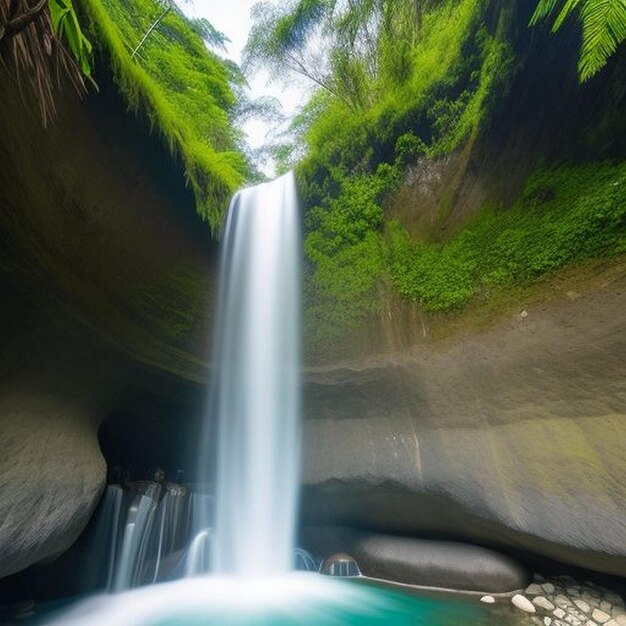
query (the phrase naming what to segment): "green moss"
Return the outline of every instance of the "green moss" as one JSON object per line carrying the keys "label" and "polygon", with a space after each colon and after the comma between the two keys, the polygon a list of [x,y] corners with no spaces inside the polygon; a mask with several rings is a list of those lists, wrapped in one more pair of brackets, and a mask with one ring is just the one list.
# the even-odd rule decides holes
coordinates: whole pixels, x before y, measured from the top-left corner
{"label": "green moss", "polygon": [[83,5],[95,39],[105,51],[110,60],[115,79],[131,110],[147,115],[151,125],[163,135],[171,151],[182,160],[187,178],[195,194],[198,213],[215,229],[219,226],[229,197],[242,183],[249,168],[237,144],[237,136],[230,119],[235,100],[230,84],[229,70],[225,63],[207,49],[201,37],[179,11],[172,9],[143,44],[134,60],[130,55],[152,24],[163,11],[163,6],[155,0],[136,0],[130,3],[119,0],[85,0]]}
{"label": "green moss", "polygon": [[135,288],[127,296],[127,304],[133,314],[137,314],[143,325],[154,330],[157,335],[175,344],[186,339],[207,310],[207,290],[206,277],[200,271],[199,266],[185,262],[167,270],[166,274],[149,283],[145,283]]}
{"label": "green moss", "polygon": [[464,305],[476,295],[495,286],[508,287],[527,284],[546,273],[589,258],[617,255],[626,251],[626,162],[617,164],[607,163],[571,166],[537,171],[527,182],[523,196],[515,206],[507,210],[487,209],[454,238],[442,244],[413,243],[399,223],[390,223],[387,228],[389,263],[393,283],[401,294],[412,300],[418,301],[428,310],[446,310]]}

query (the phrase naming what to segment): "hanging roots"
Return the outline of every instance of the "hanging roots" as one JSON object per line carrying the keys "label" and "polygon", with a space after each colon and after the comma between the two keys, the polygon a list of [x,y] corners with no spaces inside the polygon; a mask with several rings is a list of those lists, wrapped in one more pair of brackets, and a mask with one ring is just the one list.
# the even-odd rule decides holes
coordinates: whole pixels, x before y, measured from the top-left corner
{"label": "hanging roots", "polygon": [[0,72],[7,71],[16,81],[19,90],[25,102],[36,100],[40,115],[44,128],[56,116],[56,110],[54,96],[55,90],[60,88],[67,79],[81,97],[86,91],[85,79],[78,65],[63,43],[54,36],[48,8],[48,0],[0,0]]}

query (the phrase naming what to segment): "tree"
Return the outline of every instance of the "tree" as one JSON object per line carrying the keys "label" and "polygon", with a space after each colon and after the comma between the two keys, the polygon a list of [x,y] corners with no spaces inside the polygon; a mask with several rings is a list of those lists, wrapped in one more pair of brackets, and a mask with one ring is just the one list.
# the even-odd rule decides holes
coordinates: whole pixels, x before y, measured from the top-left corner
{"label": "tree", "polygon": [[604,67],[609,59],[626,38],[626,0],[540,0],[529,24],[534,25],[547,18],[556,14],[551,30],[555,33],[572,14],[578,13],[582,24],[582,43],[578,67],[581,82],[588,80]]}
{"label": "tree", "polygon": [[300,74],[354,110],[368,107],[390,83],[401,83],[410,77],[413,69],[411,52],[416,42],[421,11],[431,2],[424,0],[292,0],[279,7],[276,2],[262,1],[253,8],[253,26],[244,54],[244,69],[249,70],[260,65],[269,69],[273,78],[285,78],[290,74]]}

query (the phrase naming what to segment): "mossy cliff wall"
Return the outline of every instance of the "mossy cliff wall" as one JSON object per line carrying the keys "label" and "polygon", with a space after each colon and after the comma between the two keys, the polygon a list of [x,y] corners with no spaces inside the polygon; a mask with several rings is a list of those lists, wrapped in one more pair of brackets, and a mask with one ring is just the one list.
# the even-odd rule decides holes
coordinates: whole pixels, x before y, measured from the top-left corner
{"label": "mossy cliff wall", "polygon": [[[331,524],[416,536],[430,535],[468,540],[626,576],[626,453],[626,344],[626,213],[626,134],[623,115],[625,58],[622,51],[594,81],[581,87],[576,78],[577,30],[556,35],[528,30],[522,16],[523,3],[507,39],[515,54],[515,68],[476,134],[449,154],[420,157],[408,165],[398,189],[381,202],[376,224],[358,244],[345,245],[345,253],[321,253],[309,269],[315,284],[309,295],[304,518],[308,524]],[[362,181],[345,183],[366,194],[373,189]],[[355,209],[342,199],[332,202],[347,215]]]}
{"label": "mossy cliff wall", "polygon": [[129,115],[111,83],[100,73],[100,93],[80,101],[69,93],[57,95],[58,119],[44,130],[33,108],[5,73],[0,72],[0,282],[2,292],[0,335],[0,557],[0,577],[67,550],[87,522],[104,483],[106,467],[96,440],[101,418],[128,405],[130,398],[143,394],[184,398],[176,381],[204,382],[215,248],[208,229],[195,212],[194,202],[178,165],[143,120]]}

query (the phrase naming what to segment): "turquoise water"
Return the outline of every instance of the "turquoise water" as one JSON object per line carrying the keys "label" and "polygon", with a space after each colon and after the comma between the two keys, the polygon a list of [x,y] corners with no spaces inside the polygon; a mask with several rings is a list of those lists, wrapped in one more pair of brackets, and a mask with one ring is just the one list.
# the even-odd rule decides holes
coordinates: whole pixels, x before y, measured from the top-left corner
{"label": "turquoise water", "polygon": [[369,582],[331,579],[311,574],[295,574],[287,577],[257,579],[197,578],[151,586],[120,594],[97,596],[83,600],[60,612],[56,611],[24,623],[63,626],[346,626],[520,626],[533,623],[507,601],[493,605],[481,604],[479,598],[441,594],[435,595],[398,588],[389,588]]}
{"label": "turquoise water", "polygon": [[337,626],[345,624],[357,626],[460,626],[491,626],[496,623],[486,610],[476,602],[473,606],[465,602],[414,597],[399,592],[370,588],[360,604],[345,603],[329,600],[325,602],[322,600],[312,606],[277,608],[266,613],[251,611],[236,616],[226,611],[210,615],[192,611],[155,621],[152,626],[206,626],[216,624],[228,624],[234,626]]}

